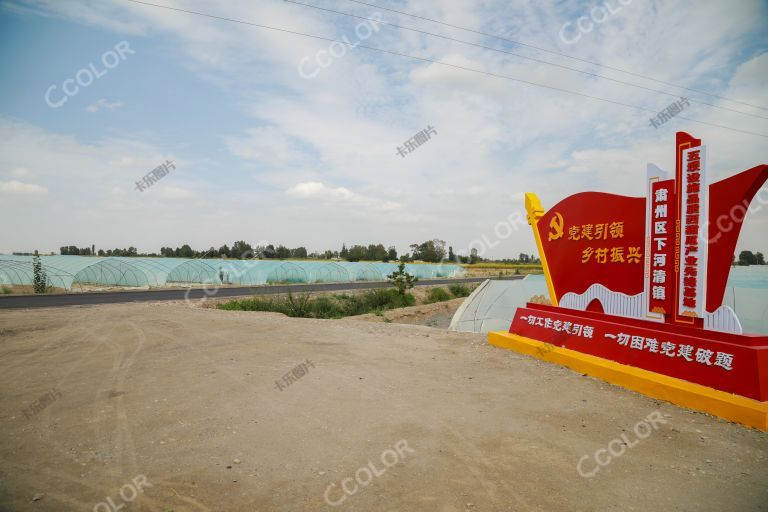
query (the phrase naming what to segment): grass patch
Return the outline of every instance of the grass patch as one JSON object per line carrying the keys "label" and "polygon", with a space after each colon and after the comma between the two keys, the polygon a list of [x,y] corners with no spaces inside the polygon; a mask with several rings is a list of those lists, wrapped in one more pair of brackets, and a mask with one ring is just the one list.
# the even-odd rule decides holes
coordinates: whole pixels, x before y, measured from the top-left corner
{"label": "grass patch", "polygon": [[451,300],[453,298],[449,292],[445,288],[439,287],[441,288],[432,288],[427,291],[426,297],[424,300],[424,304],[429,304]]}
{"label": "grass patch", "polygon": [[448,288],[452,295],[457,298],[465,297],[469,296],[471,292],[468,286],[464,284],[451,284]]}
{"label": "grass patch", "polygon": [[0,294],[11,294],[12,292],[12,290],[11,289],[4,286],[0,286]]}
{"label": "grass patch", "polygon": [[291,317],[333,319],[369,313],[380,313],[387,310],[415,305],[415,297],[410,294],[400,295],[396,289],[375,289],[354,295],[338,294],[331,296],[312,297],[307,294],[295,296],[289,293],[286,297],[255,297],[247,299],[233,300],[219,305],[218,309],[237,311],[262,311],[279,312]]}
{"label": "grass patch", "polygon": [[218,305],[218,309],[226,310],[239,311],[278,311],[278,307],[275,300],[271,298],[263,298],[255,297],[251,299],[246,299],[234,300]]}

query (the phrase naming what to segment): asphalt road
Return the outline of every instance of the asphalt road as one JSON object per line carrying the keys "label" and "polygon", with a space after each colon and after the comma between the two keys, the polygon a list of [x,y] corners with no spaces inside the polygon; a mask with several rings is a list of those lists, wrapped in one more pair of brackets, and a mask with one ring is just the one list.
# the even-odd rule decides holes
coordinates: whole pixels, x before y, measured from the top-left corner
{"label": "asphalt road", "polygon": [[[0,296],[0,309],[34,308],[133,302],[157,301],[212,298],[278,294],[290,292],[299,293],[318,291],[335,291],[377,288],[389,286],[384,280],[375,282],[326,283],[283,285],[267,285],[247,287],[199,288],[166,289],[139,291],[96,292],[36,295],[10,295]],[[487,279],[482,277],[468,278],[434,279],[418,281],[415,286],[422,286],[481,282]],[[521,279],[525,276],[513,276],[505,279]]]}

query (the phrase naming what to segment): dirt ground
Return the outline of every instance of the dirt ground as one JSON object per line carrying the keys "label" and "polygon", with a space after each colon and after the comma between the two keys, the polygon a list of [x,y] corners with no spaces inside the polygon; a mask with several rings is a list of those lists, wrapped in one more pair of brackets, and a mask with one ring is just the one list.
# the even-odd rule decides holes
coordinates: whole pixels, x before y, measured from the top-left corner
{"label": "dirt ground", "polygon": [[449,326],[454,314],[463,302],[465,298],[459,298],[447,301],[430,304],[424,304],[411,307],[396,309],[384,312],[380,315],[374,314],[367,314],[349,318],[352,319],[375,322],[421,325],[441,329],[447,329]]}
{"label": "dirt ground", "polygon": [[[164,302],[0,312],[0,511],[314,511],[318,510],[475,512],[484,511],[768,511],[768,435],[633,393],[559,367],[487,345],[484,336],[448,332],[424,326],[342,320],[291,319],[272,313],[231,312]],[[636,426],[651,414],[664,421],[640,440]],[[308,364],[290,385],[275,382],[302,363]],[[28,408],[42,396],[50,397],[41,411]]]}

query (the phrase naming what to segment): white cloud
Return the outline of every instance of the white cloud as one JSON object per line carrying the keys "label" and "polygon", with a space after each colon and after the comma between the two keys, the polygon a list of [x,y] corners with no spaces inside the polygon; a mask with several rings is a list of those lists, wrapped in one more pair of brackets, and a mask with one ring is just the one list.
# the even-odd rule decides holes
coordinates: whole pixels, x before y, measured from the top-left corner
{"label": "white cloud", "polygon": [[347,199],[353,196],[351,192],[344,188],[340,188],[332,189],[319,182],[306,182],[304,183],[299,183],[287,191],[289,195],[300,198],[310,198],[314,197],[329,198]]}
{"label": "white cloud", "polygon": [[124,104],[120,101],[109,102],[108,100],[102,98],[91,104],[86,107],[86,111],[93,113],[103,110],[114,111],[124,106]]}
{"label": "white cloud", "polygon": [[383,200],[355,193],[344,187],[331,188],[319,182],[304,182],[296,185],[288,190],[287,194],[293,197],[301,199],[318,199],[330,203],[345,203],[357,205],[368,209],[380,211],[392,211],[401,209],[402,205],[396,202]]}
{"label": "white cloud", "polygon": [[113,166],[122,167],[127,167],[136,164],[135,158],[125,155],[119,157],[110,161],[109,164]]}
{"label": "white cloud", "polygon": [[30,170],[23,167],[17,167],[17,168],[12,169],[11,174],[16,177],[24,177],[30,175]]}
{"label": "white cloud", "polygon": [[173,186],[161,186],[157,184],[148,190],[156,191],[163,199],[176,200],[186,200],[195,197],[195,194],[191,191],[185,188]]}
{"label": "white cloud", "polygon": [[299,162],[302,156],[294,140],[276,127],[260,127],[246,130],[245,137],[225,137],[224,142],[231,153],[244,159],[265,163],[273,166]]}
{"label": "white cloud", "polygon": [[104,3],[99,0],[88,0],[78,3],[67,4],[54,0],[38,0],[16,1],[10,0],[4,3],[4,7],[12,11],[25,14],[32,14],[49,17],[58,17],[98,26],[124,34],[132,34],[137,35],[145,33],[146,26],[133,20],[122,21],[112,13],[105,12],[102,8]]}
{"label": "white cloud", "polygon": [[12,180],[10,181],[0,181],[0,192],[11,194],[47,194],[48,190],[40,185],[24,183],[16,180]]}

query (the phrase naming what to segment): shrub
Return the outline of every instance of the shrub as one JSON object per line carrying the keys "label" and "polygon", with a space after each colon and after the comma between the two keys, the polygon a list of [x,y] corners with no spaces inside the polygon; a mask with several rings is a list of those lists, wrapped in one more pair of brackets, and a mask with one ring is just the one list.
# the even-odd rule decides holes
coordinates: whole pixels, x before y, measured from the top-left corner
{"label": "shrub", "polygon": [[45,272],[42,267],[41,260],[36,250],[33,259],[33,288],[35,294],[42,294],[46,293],[48,288],[47,283],[47,277]]}
{"label": "shrub", "polygon": [[293,317],[302,317],[300,318],[310,317],[312,312],[311,301],[309,294],[302,294],[295,297],[289,290],[287,298],[283,301],[287,315]]}
{"label": "shrub", "polygon": [[439,302],[451,300],[452,298],[448,291],[444,288],[432,288],[428,290],[427,295],[424,301],[425,304],[429,304]]}
{"label": "shrub", "polygon": [[365,305],[360,297],[344,294],[337,294],[332,296],[342,312],[342,316],[353,316],[366,313]]}
{"label": "shrub", "polygon": [[399,294],[404,296],[407,290],[413,288],[414,285],[419,279],[405,271],[405,263],[400,263],[397,270],[390,274],[387,278],[390,283],[395,286]]}
{"label": "shrub", "polygon": [[391,293],[395,290],[383,290],[389,293],[390,301],[387,305],[386,309],[390,309],[406,307],[414,306],[416,303],[415,297],[411,294],[407,293],[403,294],[397,293]]}
{"label": "shrub", "polygon": [[452,295],[457,298],[466,297],[470,295],[470,291],[469,287],[463,284],[451,284],[448,288]]}
{"label": "shrub", "polygon": [[343,306],[329,297],[318,297],[311,302],[310,307],[313,317],[325,319],[338,318],[345,316],[345,311]]}
{"label": "shrub", "polygon": [[271,298],[268,299],[256,297],[249,299],[242,299],[229,301],[218,305],[218,309],[238,311],[264,311],[285,312],[278,308],[278,303]]}
{"label": "shrub", "polygon": [[12,290],[4,286],[0,287],[0,293],[3,294],[11,294],[12,292]]}
{"label": "shrub", "polygon": [[306,317],[327,319],[351,316],[415,305],[415,297],[411,294],[401,295],[397,289],[375,289],[357,295],[337,294],[330,297],[324,296],[313,298],[306,294],[295,296],[289,293],[287,297],[274,299],[267,299],[256,297],[249,299],[232,300],[218,306],[218,309],[244,311],[267,311],[278,312],[293,317]]}
{"label": "shrub", "polygon": [[411,306],[415,304],[415,298],[410,294],[400,294],[400,290],[388,289],[374,289],[366,292],[360,295],[363,301],[366,312],[370,311],[379,310],[391,309]]}

